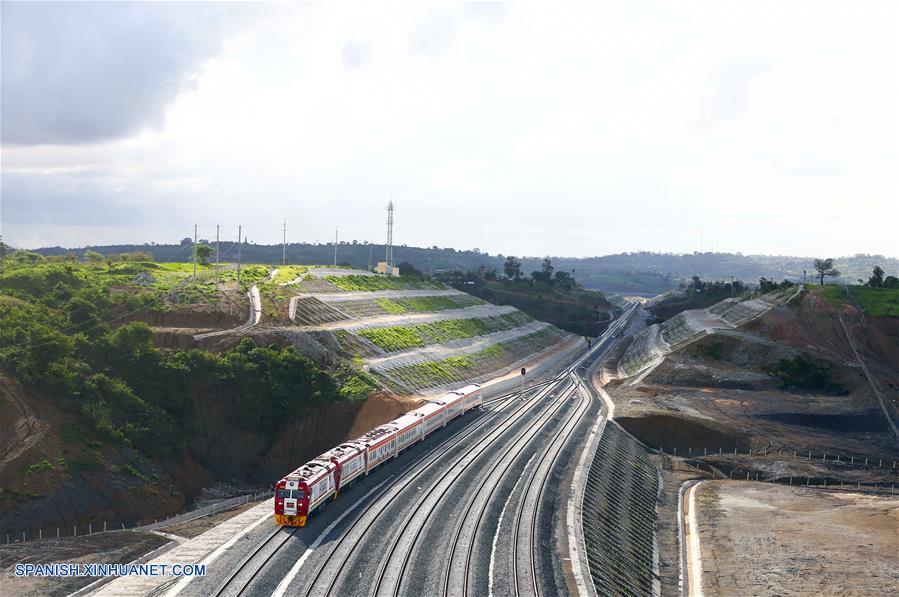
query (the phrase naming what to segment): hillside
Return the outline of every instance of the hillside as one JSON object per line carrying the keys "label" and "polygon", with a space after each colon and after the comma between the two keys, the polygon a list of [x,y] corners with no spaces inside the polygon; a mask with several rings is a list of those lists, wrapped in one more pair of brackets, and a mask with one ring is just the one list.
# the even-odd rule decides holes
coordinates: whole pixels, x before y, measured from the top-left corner
{"label": "hillside", "polygon": [[565,288],[523,280],[517,283],[510,280],[498,281],[479,281],[462,281],[455,286],[496,305],[510,305],[527,313],[534,318],[550,323],[557,327],[578,335],[596,337],[604,331],[610,321],[620,313],[620,309],[609,302],[602,293],[585,289],[578,286]]}
{"label": "hillside", "polygon": [[276,326],[296,346],[327,359],[335,355],[358,363],[386,388],[402,393],[432,392],[459,384],[484,380],[572,340],[566,333],[509,306],[498,306],[441,284],[412,277],[387,278],[362,270],[317,268],[281,288],[288,295],[286,321],[282,302]]}
{"label": "hillside", "polygon": [[[419,401],[408,394],[435,391],[469,381],[482,381],[577,342],[564,332],[508,306],[495,306],[436,282],[404,277],[392,278],[345,268],[244,266],[238,284],[236,267],[201,266],[194,285],[192,264],[96,260],[87,264],[20,252],[5,260],[0,280],[0,408],[3,434],[0,443],[0,529],[16,530],[109,523],[130,525],[187,509],[205,486],[217,482],[264,487],[283,471],[346,439],[354,429],[369,428],[404,412]],[[260,301],[258,317],[247,318],[256,296]]]}
{"label": "hillside", "polygon": [[[803,281],[803,270],[811,274],[813,257],[766,255],[750,255],[706,252],[686,254],[638,252],[579,258],[552,256],[553,262],[558,270],[572,271],[585,287],[620,294],[656,295],[677,287],[679,283],[696,275],[706,280],[730,280],[733,275],[739,281],[755,283],[762,277],[777,280]],[[396,246],[395,250],[396,262],[408,262],[428,275],[449,271],[475,271],[481,267],[502,272],[505,255],[484,253],[477,249],[459,250],[453,248]],[[43,255],[65,255],[70,252],[81,259],[87,249],[107,255],[138,251],[149,253],[158,261],[183,261],[190,257],[191,247],[183,242],[179,244],[157,244],[92,246],[77,248],[48,247],[36,250]],[[842,274],[835,282],[854,284],[859,278],[867,279],[874,265],[879,265],[890,275],[899,275],[899,259],[875,255],[855,255],[836,258],[835,266]],[[373,255],[375,260],[383,258],[385,246],[351,241],[338,244],[338,261],[360,269],[367,268]],[[334,244],[289,243],[286,250],[288,263],[331,264],[334,258]],[[281,264],[282,246],[246,243],[241,247],[243,259],[249,263]],[[523,272],[538,270],[542,256],[526,256],[521,258]],[[233,242],[221,242],[222,260],[233,260],[237,255],[237,245]]]}

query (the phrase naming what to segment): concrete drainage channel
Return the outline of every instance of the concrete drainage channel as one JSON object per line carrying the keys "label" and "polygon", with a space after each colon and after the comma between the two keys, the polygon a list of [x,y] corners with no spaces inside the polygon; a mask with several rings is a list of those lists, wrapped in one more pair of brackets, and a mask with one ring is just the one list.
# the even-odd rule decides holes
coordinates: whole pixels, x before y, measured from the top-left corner
{"label": "concrete drainage channel", "polygon": [[612,420],[605,427],[590,466],[583,498],[582,521],[587,559],[590,573],[596,593],[600,595],[619,594],[657,595],[661,589],[658,579],[654,534],[657,515],[657,500],[660,487],[660,473],[642,446]]}

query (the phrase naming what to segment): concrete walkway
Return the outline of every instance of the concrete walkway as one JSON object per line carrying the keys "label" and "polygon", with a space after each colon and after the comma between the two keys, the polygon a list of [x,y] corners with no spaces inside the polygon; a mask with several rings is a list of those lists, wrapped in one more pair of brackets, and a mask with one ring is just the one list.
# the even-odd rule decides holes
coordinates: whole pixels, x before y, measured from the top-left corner
{"label": "concrete walkway", "polygon": [[241,538],[266,521],[274,525],[273,517],[274,507],[272,498],[256,506],[223,522],[202,534],[181,544],[164,554],[150,561],[151,564],[167,564],[167,576],[130,576],[117,578],[95,591],[90,595],[116,596],[131,595],[145,595],[150,592],[159,589],[161,585],[178,580],[175,585],[168,590],[169,594],[179,591],[179,584],[186,584],[186,577],[180,580],[171,575],[171,564],[204,564],[209,565]]}

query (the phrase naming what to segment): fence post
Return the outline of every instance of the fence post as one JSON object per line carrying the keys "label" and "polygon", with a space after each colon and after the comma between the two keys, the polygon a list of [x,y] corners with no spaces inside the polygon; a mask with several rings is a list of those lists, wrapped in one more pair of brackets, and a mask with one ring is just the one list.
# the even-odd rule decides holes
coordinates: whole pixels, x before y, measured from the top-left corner
{"label": "fence post", "polygon": [[42,540],[42,529],[39,529],[39,540]]}
{"label": "fence post", "polygon": [[860,492],[860,482],[858,482],[857,487],[857,492]]}
{"label": "fence post", "polygon": [[850,464],[854,464],[854,456],[851,456],[851,459]]}
{"label": "fence post", "polygon": [[89,535],[93,534],[92,533],[92,523],[89,523]]}
{"label": "fence post", "polygon": [[56,537],[58,541],[60,537],[60,531],[58,526],[56,529]]}
{"label": "fence post", "polygon": [[806,459],[810,460],[811,456],[811,451],[808,452],[808,458]]}
{"label": "fence post", "polygon": [[822,461],[826,461],[826,453],[824,453],[822,459]]}
{"label": "fence post", "polygon": [[840,456],[839,453],[836,460],[838,464],[840,461]]}
{"label": "fence post", "polygon": [[790,476],[789,479],[789,484],[791,487],[792,483],[792,476]]}
{"label": "fence post", "polygon": [[103,526],[103,531],[106,532],[107,530],[107,522],[104,521]]}
{"label": "fence post", "polygon": [[737,447],[735,447],[734,450],[734,455],[737,455]]}
{"label": "fence post", "polygon": [[73,526],[73,536],[76,537],[77,537],[77,525],[75,526]]}
{"label": "fence post", "polygon": [[865,457],[865,462],[864,464],[867,468],[868,464],[868,457]]}
{"label": "fence post", "polygon": [[10,543],[9,534],[7,534],[6,536],[7,542],[6,540],[7,545]]}
{"label": "fence post", "polygon": [[807,480],[806,486],[808,487],[810,483],[810,479],[808,477]]}

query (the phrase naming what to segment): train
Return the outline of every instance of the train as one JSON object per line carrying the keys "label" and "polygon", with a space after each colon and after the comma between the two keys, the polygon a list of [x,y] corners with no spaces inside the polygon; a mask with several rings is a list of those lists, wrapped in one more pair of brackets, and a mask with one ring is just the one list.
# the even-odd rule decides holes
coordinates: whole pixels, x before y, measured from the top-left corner
{"label": "train", "polygon": [[449,392],[419,408],[406,413],[394,420],[375,428],[356,439],[342,443],[299,467],[276,483],[274,489],[275,523],[280,526],[303,527],[310,516],[353,484],[387,462],[466,412],[483,404],[482,390],[478,384],[471,384],[460,389]]}

